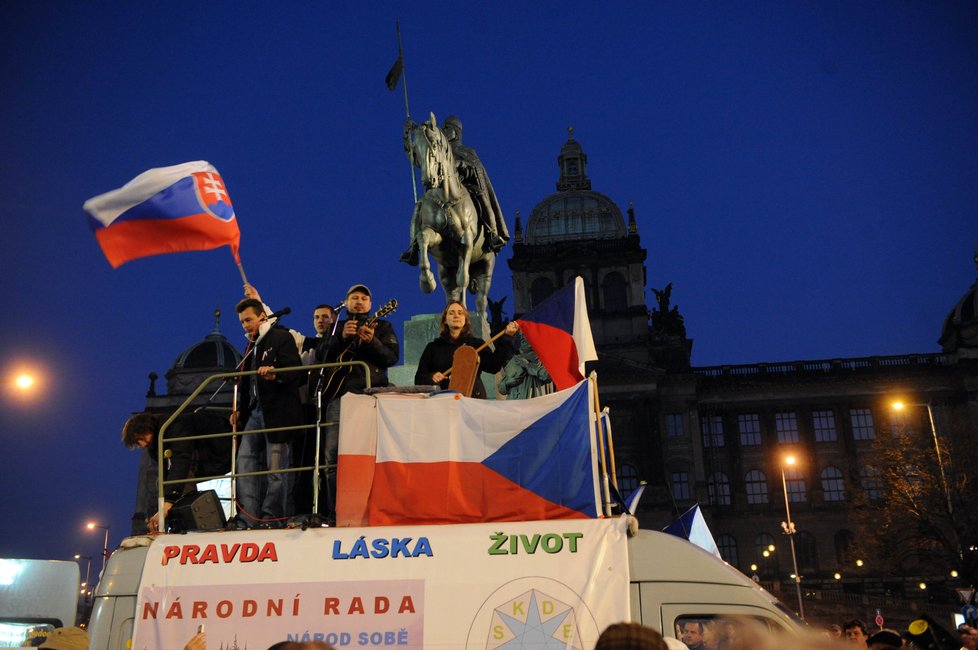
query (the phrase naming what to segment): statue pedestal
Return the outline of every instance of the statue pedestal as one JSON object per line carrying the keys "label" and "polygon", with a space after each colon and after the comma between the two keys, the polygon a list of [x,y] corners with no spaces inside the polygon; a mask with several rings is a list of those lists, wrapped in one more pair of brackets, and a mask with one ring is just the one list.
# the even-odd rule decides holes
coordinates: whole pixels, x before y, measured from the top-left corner
{"label": "statue pedestal", "polygon": [[[400,342],[404,360],[403,364],[389,368],[388,373],[391,383],[398,386],[409,386],[414,384],[414,378],[420,357],[428,343],[440,336],[440,313],[434,314],[422,314],[414,316],[404,324],[404,332]],[[486,340],[490,337],[490,328],[485,318],[471,311],[472,336]],[[481,372],[480,377],[486,388],[488,399],[496,399],[496,376]]]}

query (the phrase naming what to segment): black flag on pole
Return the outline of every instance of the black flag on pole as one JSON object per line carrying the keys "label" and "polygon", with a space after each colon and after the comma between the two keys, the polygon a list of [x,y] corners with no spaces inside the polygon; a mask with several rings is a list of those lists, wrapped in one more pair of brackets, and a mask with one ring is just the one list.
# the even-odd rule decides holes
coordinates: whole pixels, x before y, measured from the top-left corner
{"label": "black flag on pole", "polygon": [[403,58],[399,55],[397,59],[388,72],[385,81],[387,88],[391,91],[395,90],[402,74],[403,68]]}

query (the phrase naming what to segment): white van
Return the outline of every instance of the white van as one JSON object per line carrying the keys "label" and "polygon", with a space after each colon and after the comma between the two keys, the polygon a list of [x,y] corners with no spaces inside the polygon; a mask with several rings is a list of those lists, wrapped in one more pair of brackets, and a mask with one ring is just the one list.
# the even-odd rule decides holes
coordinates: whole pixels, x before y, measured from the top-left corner
{"label": "white van", "polygon": [[99,587],[89,629],[92,650],[179,650],[201,627],[208,635],[208,647],[262,649],[280,640],[324,640],[338,647],[448,648],[495,648],[521,638],[526,641],[556,639],[569,648],[591,649],[604,626],[631,618],[674,636],[686,620],[705,622],[719,616],[748,615],[776,629],[791,630],[798,626],[786,608],[747,577],[689,542],[663,533],[643,530],[629,537],[625,518],[397,527],[325,528],[197,533],[128,538],[112,556]]}
{"label": "white van", "polygon": [[0,647],[29,646],[38,635],[44,636],[55,627],[74,626],[76,617],[80,592],[80,570],[77,562],[48,560],[0,558]]}

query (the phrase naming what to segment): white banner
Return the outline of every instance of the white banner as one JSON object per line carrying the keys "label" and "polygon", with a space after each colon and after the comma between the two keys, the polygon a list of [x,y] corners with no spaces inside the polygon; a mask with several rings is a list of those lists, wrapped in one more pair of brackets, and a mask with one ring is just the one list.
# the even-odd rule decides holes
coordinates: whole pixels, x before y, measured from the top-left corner
{"label": "white banner", "polygon": [[179,650],[204,624],[208,647],[262,649],[282,640],[323,640],[337,647],[460,648],[542,647],[555,641],[565,648],[591,649],[605,626],[629,618],[629,585],[625,522],[620,519],[604,519],[456,525],[227,532],[160,536],[149,549],[139,591],[132,650]]}

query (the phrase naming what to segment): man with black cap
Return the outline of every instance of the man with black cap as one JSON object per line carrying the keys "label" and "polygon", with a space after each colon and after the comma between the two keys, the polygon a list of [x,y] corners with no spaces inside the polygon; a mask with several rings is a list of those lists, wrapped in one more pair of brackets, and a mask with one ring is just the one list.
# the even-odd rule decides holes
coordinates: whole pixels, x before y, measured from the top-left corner
{"label": "man with black cap", "polygon": [[[321,355],[323,362],[329,363],[353,361],[364,361],[369,368],[370,387],[390,386],[387,370],[399,360],[399,343],[393,327],[387,320],[370,319],[372,303],[370,290],[365,284],[353,284],[346,294],[345,305],[349,318],[343,322],[336,336],[326,342],[325,353]],[[336,368],[321,388],[324,403],[329,400],[324,418],[326,422],[324,443],[326,467],[328,519],[335,520],[336,490],[336,467],[339,437],[340,398],[348,392],[362,392],[366,386],[367,379],[363,366],[357,365]]]}

